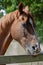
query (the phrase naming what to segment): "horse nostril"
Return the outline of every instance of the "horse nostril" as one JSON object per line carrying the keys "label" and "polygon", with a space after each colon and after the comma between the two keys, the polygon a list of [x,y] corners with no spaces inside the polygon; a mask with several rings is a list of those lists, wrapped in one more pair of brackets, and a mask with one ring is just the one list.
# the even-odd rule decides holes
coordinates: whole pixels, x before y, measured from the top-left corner
{"label": "horse nostril", "polygon": [[32,47],[35,51],[35,46],[33,46]]}
{"label": "horse nostril", "polygon": [[36,46],[37,48],[37,45]]}

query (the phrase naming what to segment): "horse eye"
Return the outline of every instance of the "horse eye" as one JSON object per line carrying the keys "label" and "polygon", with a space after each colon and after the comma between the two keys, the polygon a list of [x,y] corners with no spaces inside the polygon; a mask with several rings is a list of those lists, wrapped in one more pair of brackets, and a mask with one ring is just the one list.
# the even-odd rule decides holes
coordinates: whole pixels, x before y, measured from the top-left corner
{"label": "horse eye", "polygon": [[23,20],[24,20],[23,16],[22,19]]}

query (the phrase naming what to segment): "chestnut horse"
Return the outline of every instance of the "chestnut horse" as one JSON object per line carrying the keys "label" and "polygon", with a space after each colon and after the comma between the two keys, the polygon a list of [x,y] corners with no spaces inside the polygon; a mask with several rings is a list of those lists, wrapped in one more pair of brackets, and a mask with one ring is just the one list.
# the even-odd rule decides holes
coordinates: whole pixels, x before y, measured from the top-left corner
{"label": "chestnut horse", "polygon": [[8,14],[4,16],[0,19],[0,55],[4,55],[11,41],[14,39],[19,42],[21,46],[25,49],[27,54],[32,54],[30,55],[34,54],[32,55],[37,54],[40,52],[40,46],[37,39],[34,28],[35,24],[34,25],[34,20],[31,14],[30,14],[28,6],[24,7],[22,6],[24,5],[20,4],[18,10],[15,11]]}

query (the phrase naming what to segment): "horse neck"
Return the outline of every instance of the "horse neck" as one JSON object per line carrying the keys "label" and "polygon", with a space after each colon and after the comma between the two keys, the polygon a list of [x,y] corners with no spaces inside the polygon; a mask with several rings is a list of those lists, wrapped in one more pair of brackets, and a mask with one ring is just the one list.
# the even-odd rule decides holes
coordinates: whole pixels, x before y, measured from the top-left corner
{"label": "horse neck", "polygon": [[[9,14],[8,14],[0,19],[0,54],[3,54],[4,54],[11,41],[12,39],[10,34],[9,36],[9,32],[14,19],[14,18],[11,17],[12,13],[11,13]],[[6,46],[6,47],[5,48],[5,46]],[[2,52],[3,52],[4,53],[2,53]]]}
{"label": "horse neck", "polygon": [[[0,32],[1,30],[0,35],[0,54],[3,54],[4,54],[9,45],[12,40],[12,38],[10,34],[10,29],[12,25],[12,23],[13,23],[15,19],[17,19],[18,10],[14,12],[12,12],[6,15],[0,19]],[[3,52],[4,53],[2,53],[2,52]]]}
{"label": "horse neck", "polygon": [[0,32],[1,30],[0,35],[0,55],[3,55],[6,51],[9,45],[12,40],[12,38],[10,34],[10,30],[11,24],[10,27],[7,28],[6,26],[4,30],[4,28],[1,27],[3,26],[0,26]]}
{"label": "horse neck", "polygon": [[9,46],[11,41],[13,40],[10,33],[9,33],[5,39],[1,47],[0,51],[0,55],[4,55],[8,47]]}

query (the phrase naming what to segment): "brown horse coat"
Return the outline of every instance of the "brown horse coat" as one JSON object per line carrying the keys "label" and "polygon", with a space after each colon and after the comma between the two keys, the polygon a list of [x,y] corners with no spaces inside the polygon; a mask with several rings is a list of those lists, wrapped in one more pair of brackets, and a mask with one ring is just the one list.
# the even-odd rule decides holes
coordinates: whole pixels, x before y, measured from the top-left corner
{"label": "brown horse coat", "polygon": [[[24,30],[23,30],[24,28],[21,28],[19,27],[21,25],[21,27],[23,27],[23,25],[21,23],[26,23],[27,20],[30,18],[32,19],[32,22],[34,27],[34,21],[32,15],[30,13],[28,9],[28,6],[23,9],[23,7],[21,6],[21,4],[19,5],[19,9],[4,16],[0,19],[0,55],[2,55],[5,54],[6,51],[11,41],[14,39],[16,39],[18,42],[22,36],[22,34],[26,34],[24,33]],[[30,38],[32,38],[33,37],[33,40],[32,41],[33,42],[33,45],[36,45],[36,38],[34,37],[34,35],[32,36],[32,35],[30,35],[30,33],[27,31],[28,34],[27,37],[29,39],[23,38],[23,41],[25,39],[26,42],[25,43],[27,42],[28,39],[28,42],[29,42]],[[29,27],[26,27],[29,28],[29,30],[31,30],[30,32],[33,33],[34,31],[31,29],[32,27],[30,28]],[[22,45],[24,45],[23,43]],[[27,23],[26,26],[27,26]],[[16,26],[18,26],[16,27]],[[14,34],[14,33],[16,33]],[[29,37],[29,36],[31,36]],[[21,9],[20,8],[21,8]],[[17,30],[16,30],[17,29]],[[18,29],[19,29],[19,30]],[[18,30],[18,31],[17,31]],[[17,32],[18,32],[18,33]],[[16,34],[17,33],[17,34]],[[25,36],[26,37],[26,36]],[[32,44],[32,43],[31,43]]]}
{"label": "brown horse coat", "polygon": [[[18,12],[19,14],[18,10],[15,11],[10,13],[4,16],[0,19],[0,54],[3,54],[6,52],[3,53],[3,51],[6,51],[7,46],[8,46],[12,39],[11,35],[10,34],[10,30],[11,26],[15,19],[16,21],[17,17],[17,14],[19,17]],[[4,47],[5,45],[5,49]]]}

